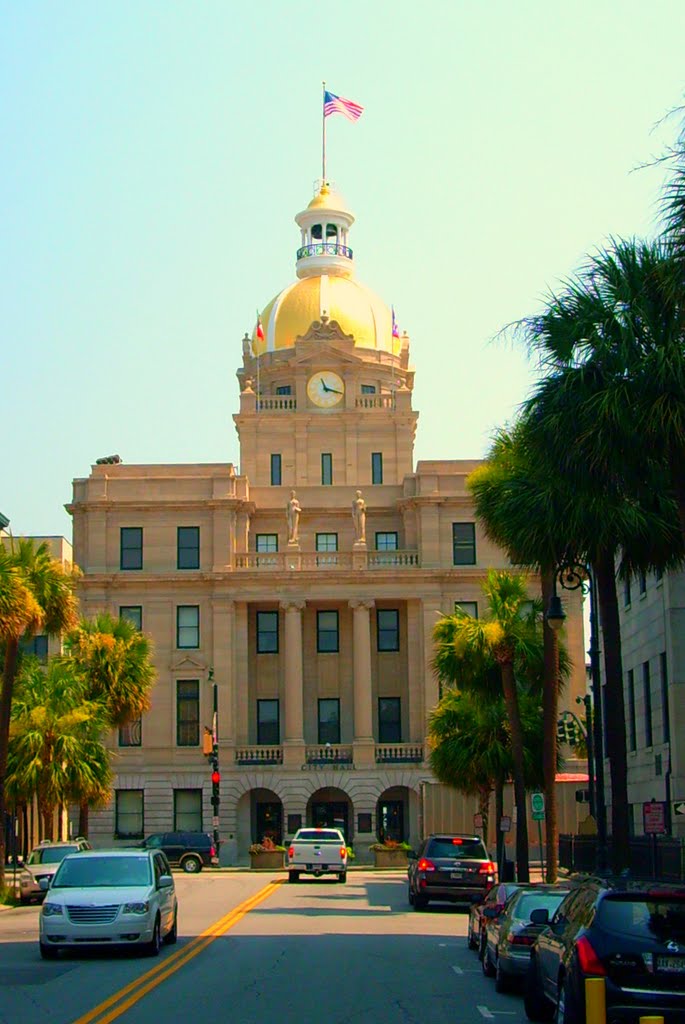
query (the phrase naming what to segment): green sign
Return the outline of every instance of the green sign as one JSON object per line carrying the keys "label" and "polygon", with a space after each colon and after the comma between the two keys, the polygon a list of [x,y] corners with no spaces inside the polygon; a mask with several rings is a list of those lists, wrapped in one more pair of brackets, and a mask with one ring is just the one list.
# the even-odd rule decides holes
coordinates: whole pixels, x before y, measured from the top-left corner
{"label": "green sign", "polygon": [[543,792],[535,792],[531,794],[531,803],[532,819],[536,821],[540,821],[545,819],[545,798]]}

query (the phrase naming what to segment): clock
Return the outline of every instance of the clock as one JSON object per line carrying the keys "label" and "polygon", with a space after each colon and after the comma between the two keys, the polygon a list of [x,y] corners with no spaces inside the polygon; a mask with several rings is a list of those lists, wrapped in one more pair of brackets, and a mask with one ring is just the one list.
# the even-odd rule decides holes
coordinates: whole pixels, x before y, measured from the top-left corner
{"label": "clock", "polygon": [[344,396],[344,383],[342,379],[336,372],[328,370],[316,371],[309,379],[307,383],[307,394],[311,402],[320,408],[330,408],[339,404]]}

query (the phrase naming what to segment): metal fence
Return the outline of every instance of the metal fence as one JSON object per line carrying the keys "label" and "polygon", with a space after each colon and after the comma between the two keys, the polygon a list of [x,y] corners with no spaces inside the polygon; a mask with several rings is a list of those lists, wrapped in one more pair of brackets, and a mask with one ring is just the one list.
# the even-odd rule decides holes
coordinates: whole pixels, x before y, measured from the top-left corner
{"label": "metal fence", "polygon": [[[670,881],[685,881],[685,840],[679,838],[656,836],[636,836],[629,840],[629,870],[634,876]],[[591,872],[595,869],[597,840],[596,836],[572,835],[559,835],[559,866],[568,870],[578,872]]]}

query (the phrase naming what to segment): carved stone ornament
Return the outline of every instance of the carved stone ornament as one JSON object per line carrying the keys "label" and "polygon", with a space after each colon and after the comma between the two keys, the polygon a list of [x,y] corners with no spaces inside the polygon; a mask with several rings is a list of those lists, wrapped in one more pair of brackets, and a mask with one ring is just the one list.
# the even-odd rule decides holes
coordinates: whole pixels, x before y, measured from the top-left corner
{"label": "carved stone ornament", "polygon": [[336,320],[329,320],[328,315],[322,314],[321,319],[317,321],[313,321],[306,333],[297,339],[299,341],[329,341],[334,340],[353,343],[355,337],[351,334],[345,334]]}

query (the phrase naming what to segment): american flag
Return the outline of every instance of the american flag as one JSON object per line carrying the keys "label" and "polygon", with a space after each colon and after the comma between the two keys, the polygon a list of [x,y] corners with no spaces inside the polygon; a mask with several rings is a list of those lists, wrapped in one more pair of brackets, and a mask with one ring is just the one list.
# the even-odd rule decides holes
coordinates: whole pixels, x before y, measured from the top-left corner
{"label": "american flag", "polygon": [[395,317],[394,305],[392,308],[392,338],[399,338],[400,336],[399,331],[399,327],[397,323],[396,316]]}
{"label": "american flag", "polygon": [[336,113],[340,113],[352,121],[357,121],[361,115],[364,108],[358,104],[348,99],[336,95],[326,90],[324,93],[324,118]]}
{"label": "american flag", "polygon": [[264,336],[265,337],[260,315],[257,311],[257,316],[256,337],[261,340],[264,340]]}

